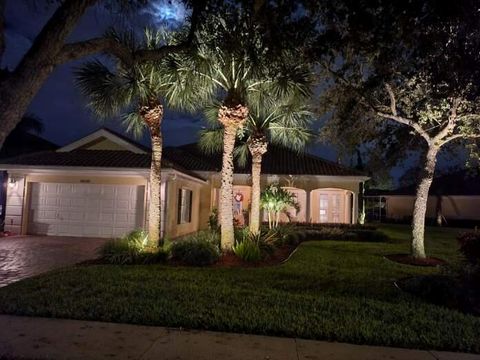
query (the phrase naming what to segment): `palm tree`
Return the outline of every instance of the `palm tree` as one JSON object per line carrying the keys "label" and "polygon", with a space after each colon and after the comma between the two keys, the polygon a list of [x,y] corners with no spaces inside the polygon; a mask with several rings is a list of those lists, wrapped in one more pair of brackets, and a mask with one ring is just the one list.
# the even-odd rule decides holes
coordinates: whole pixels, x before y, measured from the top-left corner
{"label": "palm tree", "polygon": [[[152,152],[150,178],[150,195],[148,220],[149,246],[158,246],[161,228],[161,182],[162,134],[161,128],[164,112],[164,104],[170,107],[180,108],[184,110],[194,110],[196,104],[194,100],[192,87],[187,85],[178,77],[179,71],[178,67],[180,54],[175,54],[158,61],[154,61],[138,63],[133,66],[124,66],[118,59],[113,59],[116,66],[109,66],[98,60],[90,61],[86,63],[76,71],[76,82],[83,95],[87,97],[89,107],[102,119],[110,118],[120,114],[127,131],[131,132],[137,137],[141,136],[145,130],[149,131],[151,140]],[[160,31],[154,32],[147,29],[142,43],[138,44],[134,36],[130,34],[119,35],[112,31],[109,35],[134,51],[140,48],[157,49],[166,43],[171,44],[178,40],[171,34]],[[197,93],[202,90],[196,89]]]}
{"label": "palm tree", "polygon": [[297,90],[303,90],[306,96],[309,89],[302,88],[296,80],[303,79],[309,75],[300,67],[285,66],[283,59],[273,59],[268,52],[268,47],[263,41],[261,32],[250,22],[236,19],[229,19],[228,23],[221,18],[213,17],[210,21],[206,21],[199,34],[202,40],[199,44],[188,68],[183,74],[191,81],[197,81],[201,83],[205,93],[209,93],[219,104],[217,115],[217,125],[223,129],[223,147],[219,215],[221,230],[221,245],[224,250],[230,250],[234,243],[233,218],[233,156],[237,132],[242,129],[247,121],[249,113],[248,102],[258,102],[263,98],[268,101],[289,96]]}
{"label": "palm tree", "polygon": [[260,199],[262,208],[266,210],[268,215],[268,223],[270,229],[278,227],[279,222],[281,213],[285,211],[290,207],[294,207],[298,212],[299,206],[296,200],[295,195],[291,193],[287,190],[279,186],[279,184],[271,184],[261,193],[261,197]]}
{"label": "palm tree", "polygon": [[[249,114],[244,129],[237,134],[237,144],[234,153],[240,165],[245,166],[249,153],[252,160],[251,168],[252,180],[251,212],[249,229],[253,233],[258,233],[260,225],[261,168],[263,156],[267,151],[269,143],[289,148],[296,151],[301,151],[312,138],[310,127],[313,116],[304,103],[304,99],[301,95],[285,104],[278,103],[274,104],[268,103],[263,105],[258,103],[249,105]],[[221,130],[213,122],[219,109],[212,105],[205,114],[212,127],[201,132],[200,145],[205,152],[217,152],[221,150],[223,142]]]}

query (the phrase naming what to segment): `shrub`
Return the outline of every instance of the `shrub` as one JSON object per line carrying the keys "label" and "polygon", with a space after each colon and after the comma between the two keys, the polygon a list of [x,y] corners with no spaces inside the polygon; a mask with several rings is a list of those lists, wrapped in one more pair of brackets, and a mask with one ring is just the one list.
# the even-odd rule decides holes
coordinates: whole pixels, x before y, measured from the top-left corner
{"label": "shrub", "polygon": [[246,262],[259,262],[262,258],[262,252],[258,243],[251,239],[246,239],[236,244],[233,248],[233,253],[241,259]]}
{"label": "shrub", "polygon": [[235,244],[242,242],[247,239],[249,238],[250,232],[248,227],[235,227],[234,230],[234,238]]}
{"label": "shrub", "polygon": [[358,229],[346,227],[340,227],[326,226],[324,227],[318,226],[314,228],[304,228],[300,227],[298,230],[297,237],[299,242],[309,240],[334,240],[353,241],[376,242],[385,242],[389,241],[389,237],[381,231],[368,229]]}
{"label": "shrub", "polygon": [[276,240],[276,236],[274,231],[269,231],[261,228],[261,231],[255,234],[251,233],[250,232],[248,236],[245,241],[249,241],[257,244],[260,250],[262,255],[272,255],[275,250]]}
{"label": "shrub", "polygon": [[[361,229],[356,229],[351,231],[353,235],[350,240],[349,238],[348,240],[348,236],[344,239],[347,240],[355,241],[376,242],[387,242],[390,240],[389,236],[382,232],[377,230]],[[346,233],[347,236],[350,233]]]}
{"label": "shrub", "polygon": [[[148,234],[142,230],[136,230],[119,239],[113,239],[106,242],[99,250],[100,256],[105,262],[112,264],[130,264],[141,263],[142,254],[144,253],[146,245],[148,241]],[[155,250],[151,251],[155,253]]]}
{"label": "shrub", "polygon": [[208,222],[209,228],[211,231],[218,232],[220,231],[220,228],[218,216],[218,211],[217,209],[213,209],[209,217]]}
{"label": "shrub", "polygon": [[465,257],[468,262],[473,265],[480,265],[480,232],[477,231],[473,232],[466,232],[459,235],[457,239],[459,243],[460,247],[460,251]]}
{"label": "shrub", "polygon": [[138,255],[136,259],[135,264],[149,264],[166,263],[169,257],[170,253],[169,249],[164,247],[160,247],[156,249],[146,250],[144,251],[139,254]]}
{"label": "shrub", "polygon": [[190,236],[183,240],[174,243],[171,247],[171,253],[172,259],[176,260],[184,264],[194,266],[203,266],[210,265],[216,262],[220,255],[219,247],[217,244],[218,242],[213,235],[204,234],[207,232],[200,232],[200,233]]}

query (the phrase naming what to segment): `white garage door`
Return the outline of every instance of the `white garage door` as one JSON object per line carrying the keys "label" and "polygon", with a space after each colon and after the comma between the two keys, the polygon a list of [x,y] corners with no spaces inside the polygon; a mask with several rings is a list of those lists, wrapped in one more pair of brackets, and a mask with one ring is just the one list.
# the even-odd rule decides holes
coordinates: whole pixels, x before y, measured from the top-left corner
{"label": "white garage door", "polygon": [[46,235],[109,237],[117,237],[142,226],[144,217],[144,199],[145,187],[133,185],[115,185],[59,183],[32,183],[30,202],[30,211],[28,221],[28,233]]}

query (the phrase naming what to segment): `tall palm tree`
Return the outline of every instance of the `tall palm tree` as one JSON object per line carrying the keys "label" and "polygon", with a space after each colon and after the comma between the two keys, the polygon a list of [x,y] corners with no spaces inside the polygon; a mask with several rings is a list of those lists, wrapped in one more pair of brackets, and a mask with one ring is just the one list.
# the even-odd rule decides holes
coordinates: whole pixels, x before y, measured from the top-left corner
{"label": "tall palm tree", "polygon": [[[223,130],[223,147],[219,215],[221,230],[221,245],[224,250],[230,250],[234,243],[233,218],[233,156],[236,136],[238,131],[242,129],[248,118],[249,112],[248,102],[254,99],[262,99],[271,100],[289,95],[300,88],[296,80],[308,76],[300,67],[284,67],[283,59],[273,58],[269,52],[269,47],[264,43],[261,31],[248,21],[242,21],[241,15],[236,19],[238,15],[223,15],[232,17],[227,20],[214,16],[202,26],[199,32],[201,41],[184,74],[191,81],[202,83],[202,88],[220,104],[217,115],[217,123]],[[309,90],[303,89],[306,95]]]}
{"label": "tall palm tree", "polygon": [[[308,109],[304,102],[305,98],[301,95],[284,104],[268,102],[264,104],[257,103],[249,104],[249,114],[244,128],[237,133],[237,141],[234,153],[239,164],[243,166],[247,163],[247,158],[250,153],[251,159],[252,189],[250,222],[249,227],[251,232],[255,233],[259,232],[260,222],[261,167],[263,157],[266,152],[270,143],[292,149],[300,152],[313,137],[310,126],[314,116]],[[210,106],[206,112],[206,118],[212,127],[201,131],[200,138],[200,145],[203,150],[210,153],[222,151],[223,142],[222,129],[216,127],[214,120],[218,111],[218,106]]]}
{"label": "tall palm tree", "polygon": [[[87,97],[89,107],[102,119],[106,119],[121,115],[124,126],[137,137],[141,136],[145,130],[149,130],[152,150],[150,177],[150,195],[148,219],[149,245],[154,246],[158,245],[161,228],[161,171],[162,145],[163,141],[161,128],[164,112],[164,105],[185,110],[194,110],[196,104],[192,87],[188,85],[179,77],[178,60],[182,55],[174,54],[161,60],[138,63],[133,66],[125,66],[117,59],[113,59],[116,66],[110,66],[98,60],[90,61],[86,63],[76,71],[76,82],[83,95]],[[161,31],[154,32],[147,29],[144,35],[144,39],[139,43],[132,34],[120,35],[114,32],[107,34],[130,48],[132,52],[140,48],[157,49],[167,43],[171,44],[178,40],[174,35]],[[196,89],[198,94],[202,89]]]}

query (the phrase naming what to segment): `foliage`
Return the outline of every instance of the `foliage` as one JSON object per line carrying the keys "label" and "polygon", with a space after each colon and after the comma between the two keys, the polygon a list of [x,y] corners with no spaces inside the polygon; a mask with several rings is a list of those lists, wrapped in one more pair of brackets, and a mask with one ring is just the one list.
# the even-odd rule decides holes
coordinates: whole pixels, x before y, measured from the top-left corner
{"label": "foliage", "polygon": [[[88,99],[88,105],[96,115],[102,119],[108,119],[121,114],[125,128],[137,137],[143,135],[147,125],[140,115],[141,107],[146,106],[150,107],[158,104],[162,104],[185,111],[197,109],[201,104],[198,99],[202,90],[186,84],[180,76],[182,69],[178,54],[172,54],[154,62],[150,61],[137,63],[133,66],[126,66],[113,56],[112,60],[117,64],[113,72],[110,66],[98,60],[88,61],[75,71],[76,83],[82,94]],[[180,41],[182,34],[161,30],[155,31],[147,29],[141,42],[138,41],[132,33],[120,34],[112,30],[108,35],[109,38],[133,50],[144,49],[155,51],[165,45],[173,45]]]}
{"label": "foliage", "polygon": [[457,239],[460,246],[460,251],[465,257],[470,264],[475,265],[480,265],[480,234],[479,230],[474,232],[466,232],[459,235]]}
{"label": "foliage", "polygon": [[[255,99],[248,102],[249,114],[245,126],[237,132],[237,140],[234,155],[239,165],[243,167],[247,165],[247,160],[251,154],[248,145],[252,139],[263,139],[266,143],[288,148],[298,152],[302,151],[315,136],[310,128],[314,118],[306,103],[307,99],[296,93],[292,99],[268,99],[265,104],[254,103]],[[221,104],[215,101],[212,105],[208,106],[204,112],[209,127],[201,130],[200,135],[199,145],[205,153],[217,153],[222,151],[223,145],[223,129],[218,124],[218,110]],[[308,86],[310,79],[302,79],[306,83],[301,86]]]}
{"label": "foliage", "polygon": [[209,228],[212,231],[219,232],[220,230],[220,226],[218,216],[218,211],[215,207],[215,210],[214,208],[209,216],[208,222]]}
{"label": "foliage", "polygon": [[255,241],[255,239],[248,238],[235,244],[232,249],[236,256],[246,262],[259,262],[262,258],[262,253],[258,241]]}
{"label": "foliage", "polygon": [[220,256],[219,243],[219,237],[218,233],[212,232],[201,232],[189,236],[182,240],[173,243],[171,247],[171,253],[172,259],[181,262],[182,264],[194,266],[203,266],[210,265],[216,262]]}
{"label": "foliage", "polygon": [[279,184],[270,184],[261,194],[261,207],[267,211],[269,228],[273,228],[278,226],[280,219],[280,215],[284,212],[290,207],[295,208],[298,212],[300,209],[298,203],[297,203],[295,195],[291,193],[287,190],[279,186]]}
{"label": "foliage", "polygon": [[164,262],[168,259],[168,250],[161,248],[147,248],[148,238],[148,234],[143,230],[135,230],[120,239],[113,239],[106,242],[99,250],[99,254],[102,260],[108,263],[113,264],[125,265],[126,264],[140,264]]}
{"label": "foliage", "polygon": [[[303,243],[287,263],[278,266],[245,269],[237,268],[189,268],[158,265],[125,267],[96,265],[65,268],[0,288],[0,313],[52,317],[165,326],[279,336],[420,349],[480,352],[480,318],[429,303],[424,300],[399,291],[391,284],[395,280],[420,275],[439,274],[439,269],[398,265],[384,260],[382,255],[408,252],[410,235],[408,226],[382,225],[381,230],[391,236],[393,241],[389,243],[361,243],[329,241]],[[427,243],[433,256],[444,258],[451,262],[455,261],[457,252],[455,239],[459,229],[427,227]]]}

